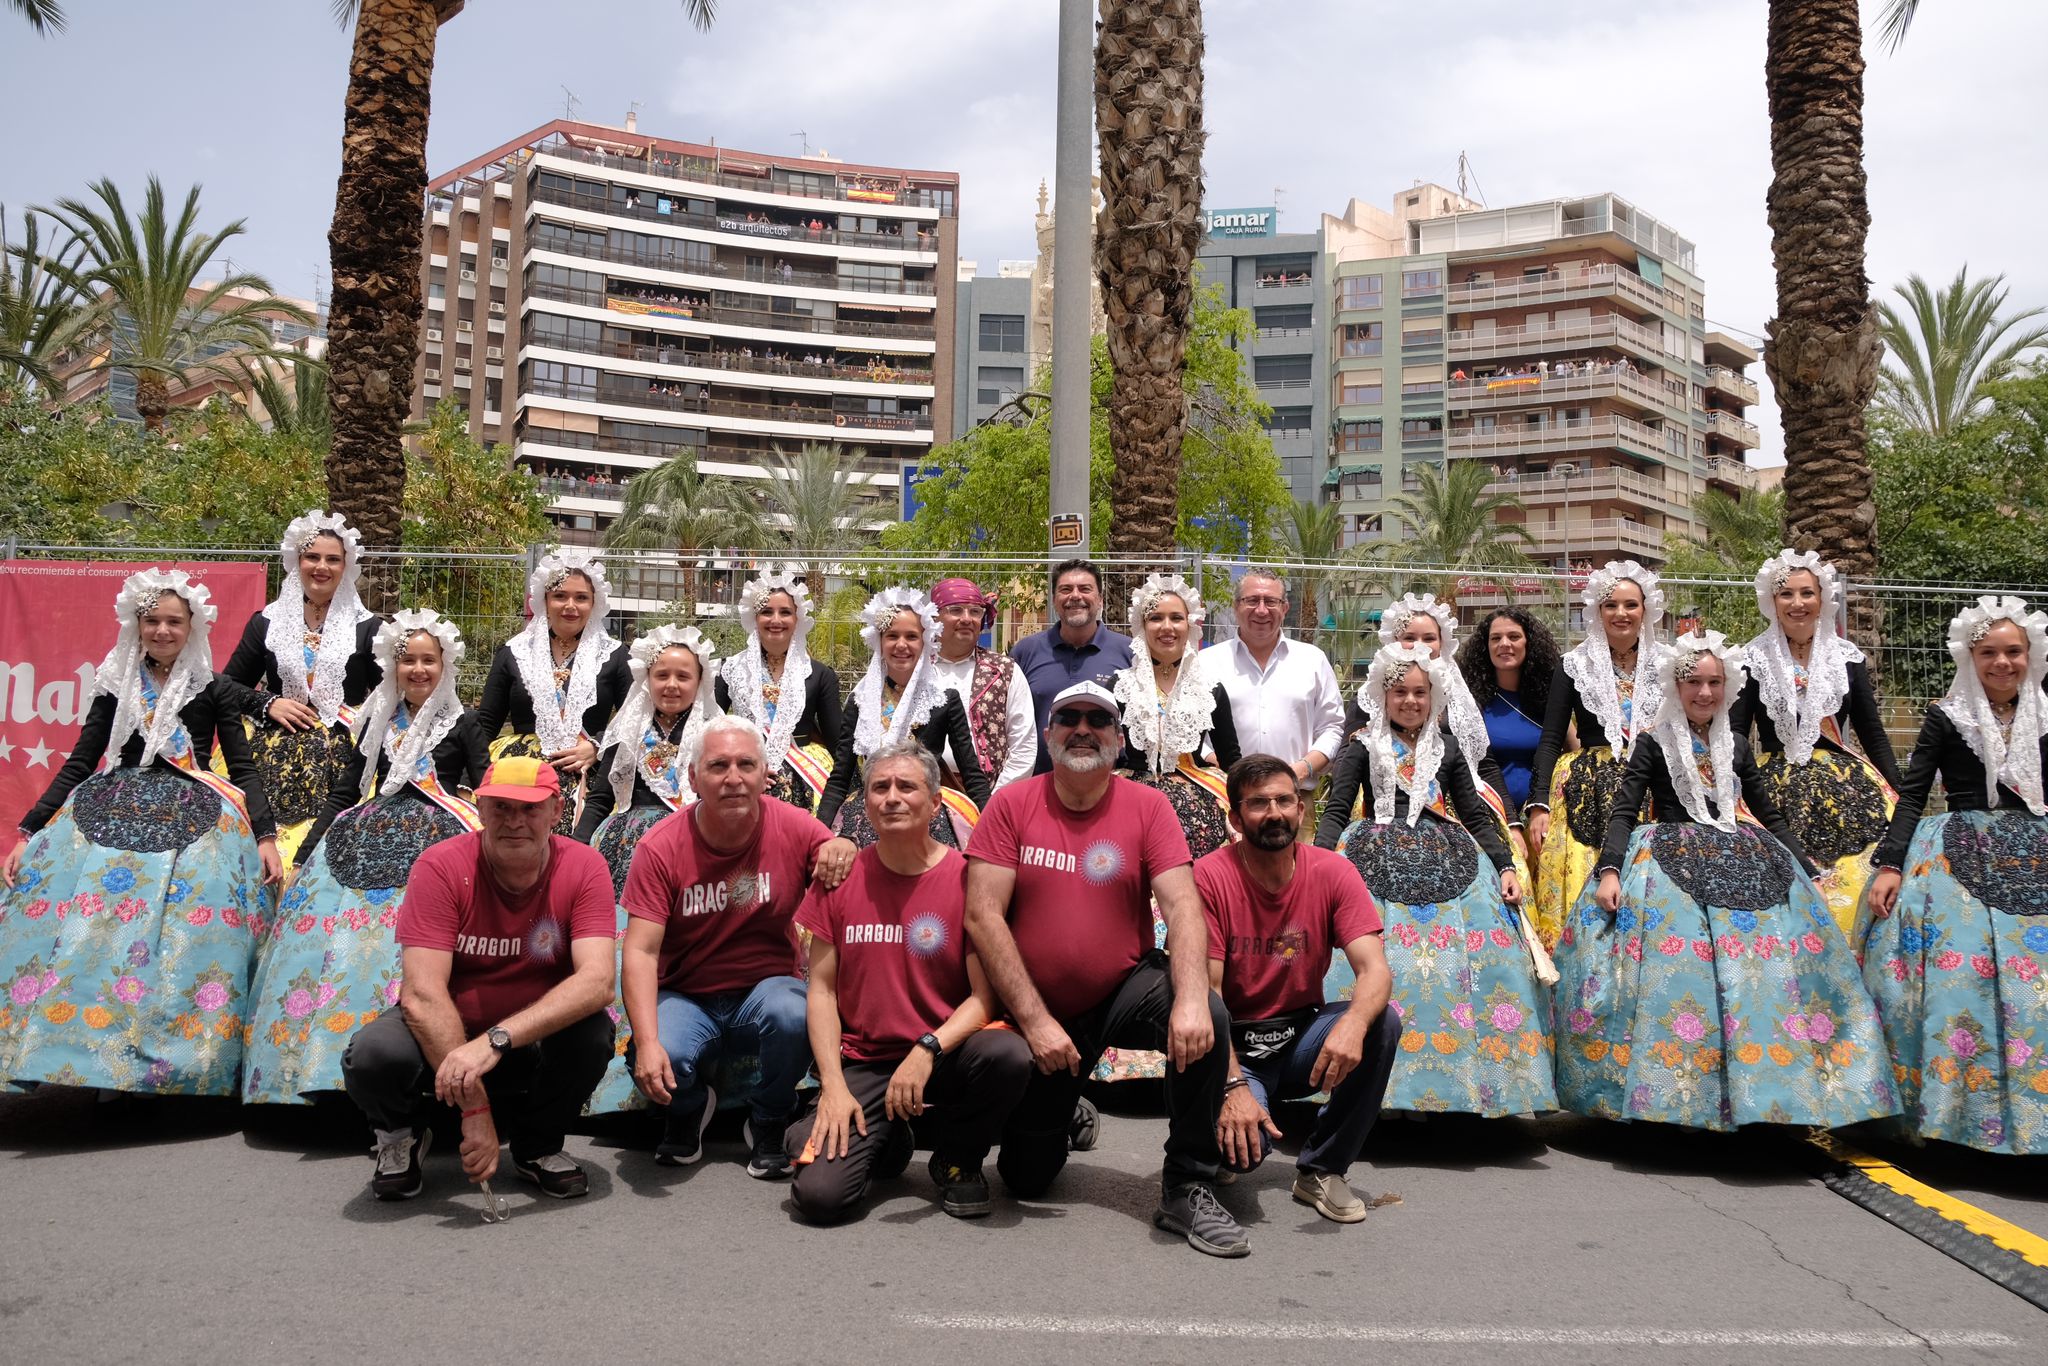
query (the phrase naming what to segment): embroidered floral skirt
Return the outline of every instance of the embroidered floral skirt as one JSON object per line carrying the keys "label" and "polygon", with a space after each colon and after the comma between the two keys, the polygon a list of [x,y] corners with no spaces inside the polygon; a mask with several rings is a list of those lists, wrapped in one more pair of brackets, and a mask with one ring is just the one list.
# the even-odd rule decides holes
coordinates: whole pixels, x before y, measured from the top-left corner
{"label": "embroidered floral skirt", "polygon": [[[823,789],[822,782],[815,786],[805,778],[794,761],[787,758],[771,778],[766,794],[794,806],[807,813],[814,813]],[[824,745],[811,744],[794,747],[808,762],[810,769],[815,773],[829,776],[832,760],[830,751]]]}
{"label": "embroidered floral skirt", "polygon": [[1759,770],[1774,800],[1811,859],[1824,870],[1818,885],[1839,928],[1852,946],[1861,948],[1867,926],[1859,921],[1863,893],[1873,872],[1869,856],[1888,826],[1896,799],[1873,768],[1858,758],[1817,748],[1806,765],[1790,765],[1781,753],[1763,756]]}
{"label": "embroidered floral skirt", "polygon": [[[538,737],[532,734],[507,734],[492,740],[488,746],[488,757],[491,762],[510,757],[544,758],[544,754]],[[553,829],[553,833],[573,838],[575,825],[580,815],[584,779],[563,782],[563,798],[561,815]]]}
{"label": "embroidered floral skirt", "polygon": [[1753,1123],[1840,1126],[1893,1114],[1899,1109],[1876,1012],[1850,949],[1817,888],[1782,845],[1751,824],[1726,833],[1706,825],[1672,822],[1639,826],[1622,861],[1620,910],[1610,918],[1587,887],[1573,907],[1557,951],[1557,1088],[1565,1109],[1601,1118],[1663,1122],[1720,1130]]}
{"label": "embroidered floral skirt", "polygon": [[1567,913],[1592,875],[1613,806],[1626,772],[1626,762],[1616,758],[1608,746],[1599,746],[1562,755],[1554,771],[1549,796],[1551,818],[1548,833],[1537,858],[1536,881],[1530,906],[1532,920],[1546,948],[1556,949]]}
{"label": "embroidered floral skirt", "polygon": [[[1494,1117],[1556,1109],[1547,994],[1537,981],[1516,912],[1500,898],[1498,872],[1467,831],[1456,824],[1426,815],[1415,825],[1355,821],[1344,831],[1337,848],[1362,874],[1385,922],[1384,944],[1393,975],[1393,1001],[1403,1016],[1402,1036],[1385,1104],[1390,1109],[1421,1112],[1457,1111]],[[1348,998],[1354,985],[1348,961],[1339,950],[1326,980],[1326,999]]]}
{"label": "embroidered floral skirt", "polygon": [[466,832],[462,821],[408,788],[358,804],[338,816],[293,878],[268,933],[261,937],[251,984],[242,1094],[247,1103],[301,1104],[313,1093],[342,1091],[341,1057],[355,1032],[385,1010],[397,1008],[400,983],[400,949],[395,938],[399,906],[414,862],[430,845]]}
{"label": "embroidered floral skirt", "polygon": [[[607,1010],[615,1026],[613,1059],[585,1107],[584,1114],[606,1114],[647,1108],[650,1102],[637,1090],[627,1056],[631,1033],[624,1006],[622,946],[629,918],[622,904],[617,908],[615,982],[615,998]],[[621,898],[632,854],[647,831],[672,813],[665,807],[636,806],[609,814],[592,835],[591,845],[605,858],[612,878],[616,900]],[[715,1079],[712,1084],[722,1093],[730,1089]]]}
{"label": "embroidered floral skirt", "polygon": [[29,840],[15,887],[0,896],[0,1079],[87,1086],[160,1094],[235,1095],[255,934],[270,911],[258,847],[245,817],[214,791],[165,767],[113,769],[85,779],[46,827]]}
{"label": "embroidered floral skirt", "polygon": [[[287,871],[295,865],[298,849],[325,804],[331,783],[344,777],[353,757],[353,746],[345,726],[294,731],[245,719],[243,723],[275,825],[280,857]],[[211,766],[216,775],[228,780],[224,754],[216,747]]]}
{"label": "embroidered floral skirt", "polygon": [[1864,977],[1878,1003],[1903,1108],[1920,1134],[1991,1152],[2048,1154],[2048,819],[2010,809],[1946,814],[1921,820],[1904,864],[1904,881],[1893,915],[1873,923],[1865,946]]}

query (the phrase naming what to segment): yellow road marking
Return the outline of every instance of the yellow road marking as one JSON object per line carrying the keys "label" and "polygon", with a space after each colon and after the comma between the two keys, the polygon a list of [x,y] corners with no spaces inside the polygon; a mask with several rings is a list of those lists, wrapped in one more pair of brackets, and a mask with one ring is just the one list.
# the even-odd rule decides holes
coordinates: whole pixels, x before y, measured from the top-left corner
{"label": "yellow road marking", "polygon": [[1816,1132],[1811,1139],[1820,1148],[1873,1181],[2039,1267],[2048,1268],[2048,1239],[1915,1179],[1884,1160],[1865,1154],[1826,1132]]}

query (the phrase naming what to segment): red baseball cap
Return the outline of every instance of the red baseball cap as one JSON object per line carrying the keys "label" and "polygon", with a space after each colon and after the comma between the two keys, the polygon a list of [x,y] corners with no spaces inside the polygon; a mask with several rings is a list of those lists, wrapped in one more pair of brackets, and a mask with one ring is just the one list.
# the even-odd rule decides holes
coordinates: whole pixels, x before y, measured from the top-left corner
{"label": "red baseball cap", "polygon": [[529,803],[538,803],[561,794],[560,780],[553,766],[541,759],[526,757],[507,757],[492,763],[484,773],[482,782],[475,791],[477,798],[490,797]]}

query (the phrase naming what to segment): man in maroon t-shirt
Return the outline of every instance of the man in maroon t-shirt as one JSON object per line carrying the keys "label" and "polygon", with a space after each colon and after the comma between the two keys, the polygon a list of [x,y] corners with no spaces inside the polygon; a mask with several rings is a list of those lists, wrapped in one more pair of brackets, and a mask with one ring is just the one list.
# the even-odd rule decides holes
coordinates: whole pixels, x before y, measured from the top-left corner
{"label": "man in maroon t-shirt", "polygon": [[763,795],[769,780],[761,732],[749,720],[727,715],[708,721],[688,762],[697,801],[651,827],[636,846],[621,899],[629,917],[622,954],[624,999],[631,1030],[635,1084],[669,1116],[655,1159],[665,1165],[690,1165],[702,1156],[702,1134],[719,1102],[707,1076],[720,1058],[758,1058],[759,1081],[748,1092],[749,1175],[765,1180],[789,1175],[783,1137],[796,1105],[796,1087],[812,1066],[792,919],[813,874],[831,886],[842,880],[856,850],[807,812]]}
{"label": "man in maroon t-shirt", "polygon": [[376,1129],[377,1151],[371,1190],[381,1200],[417,1196],[431,1130],[415,1121],[425,1095],[461,1110],[461,1161],[470,1180],[487,1182],[498,1170],[500,1120],[511,1143],[514,1172],[557,1199],[587,1194],[587,1176],[562,1151],[567,1128],[593,1093],[612,1054],[613,941],[616,915],[605,861],[590,847],[551,833],[563,801],[557,772],[543,760],[501,759],[487,770],[476,794],[482,829],[434,844],[416,859],[403,896],[396,935],[402,947],[399,1009],[383,1011],[353,1037],[343,1057],[344,1088]]}
{"label": "man in maroon t-shirt", "polygon": [[[1169,1117],[1161,1201],[1153,1220],[1210,1255],[1237,1257],[1250,1251],[1243,1231],[1210,1189],[1221,1160],[1215,1128],[1228,1059],[1228,1017],[1207,979],[1204,926],[1185,837],[1171,803],[1156,789],[1118,776],[1111,767],[1121,744],[1119,703],[1105,686],[1085,681],[1065,688],[1053,698],[1045,737],[1053,772],[1014,783],[994,795],[970,842],[966,925],[991,979],[1030,1048],[1037,1070],[1002,1134],[998,1170],[1012,1193],[1030,1199],[1043,1193],[1066,1163],[1068,1133],[1082,1082],[1107,1046],[1167,1051],[1165,1086]],[[1167,952],[1154,949],[1151,903],[1155,898],[1167,928]]]}
{"label": "man in maroon t-shirt", "polygon": [[850,877],[836,889],[813,888],[796,919],[811,934],[808,1029],[822,1087],[814,1116],[791,1127],[786,1145],[799,1160],[793,1193],[798,1215],[811,1222],[833,1222],[853,1212],[872,1181],[900,1174],[912,1152],[911,1118],[936,1107],[934,1152],[929,1167],[946,1214],[962,1218],[986,1215],[992,1207],[981,1164],[1023,1091],[1032,1070],[1029,1049],[1015,1030],[990,1025],[996,1006],[993,992],[964,934],[966,861],[930,836],[929,826],[938,809],[941,777],[936,757],[915,740],[880,746],[866,765],[864,802],[878,841],[857,857]]}
{"label": "man in maroon t-shirt", "polygon": [[[1298,1160],[1292,1196],[1337,1223],[1365,1220],[1368,1206],[1352,1192],[1344,1176],[1363,1148],[1384,1098],[1401,1033],[1377,908],[1354,866],[1336,853],[1296,842],[1306,813],[1294,767],[1276,756],[1256,754],[1239,759],[1226,778],[1231,825],[1244,837],[1196,861],[1193,876],[1208,917],[1210,976],[1230,1012],[1232,1063],[1217,1133],[1226,1165],[1234,1172],[1250,1171],[1263,1161],[1280,1131],[1269,1116],[1272,1102],[1330,1092]],[[1323,981],[1334,950],[1348,957],[1357,982],[1351,1001],[1324,1002]]]}

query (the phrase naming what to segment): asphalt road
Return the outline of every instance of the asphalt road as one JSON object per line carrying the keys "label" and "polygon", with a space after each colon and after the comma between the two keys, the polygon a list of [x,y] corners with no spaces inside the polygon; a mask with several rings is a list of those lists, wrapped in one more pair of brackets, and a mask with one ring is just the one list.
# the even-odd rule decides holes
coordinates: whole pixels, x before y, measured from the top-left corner
{"label": "asphalt road", "polygon": [[[421,1199],[389,1206],[367,1196],[368,1161],[346,1127],[312,1114],[258,1124],[225,1101],[96,1102],[79,1092],[0,1098],[0,1362],[486,1361],[889,1362],[1469,1362],[2041,1362],[2048,1359],[2048,1315],[1825,1189],[1803,1169],[1796,1135],[1690,1135],[1580,1121],[1385,1121],[1354,1184],[1401,1197],[1358,1226],[1336,1227],[1289,1200],[1290,1162],[1278,1161],[1222,1194],[1251,1232],[1252,1256],[1232,1263],[1207,1258],[1150,1227],[1164,1121],[1145,1113],[1108,1115],[1097,1151],[1077,1156],[1047,1202],[999,1202],[993,1218],[965,1224],[939,1214],[920,1160],[855,1223],[823,1231],[794,1224],[782,1189],[746,1178],[738,1136],[715,1127],[704,1165],[671,1172],[613,1138],[571,1140],[592,1174],[591,1198],[555,1203],[512,1181],[510,1223],[490,1228],[447,1148],[436,1149]],[[1899,1151],[1901,1164],[2038,1233],[2048,1234],[2048,1162]]]}

